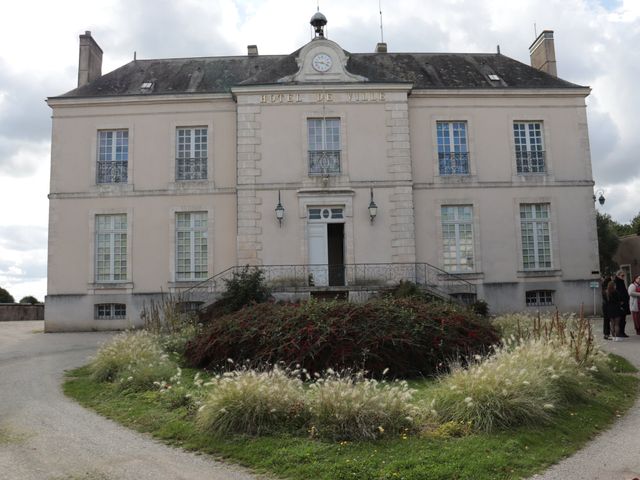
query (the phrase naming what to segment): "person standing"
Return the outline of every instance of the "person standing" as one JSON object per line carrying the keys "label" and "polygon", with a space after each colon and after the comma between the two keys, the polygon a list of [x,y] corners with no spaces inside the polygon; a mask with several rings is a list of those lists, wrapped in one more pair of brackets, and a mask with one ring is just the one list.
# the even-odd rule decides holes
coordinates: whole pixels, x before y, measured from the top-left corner
{"label": "person standing", "polygon": [[640,275],[637,275],[634,280],[630,285],[628,290],[629,298],[629,308],[631,313],[635,328],[636,334],[640,335],[640,292]]}
{"label": "person standing", "polygon": [[611,332],[613,336],[613,341],[619,341],[624,340],[620,333],[622,332],[621,325],[621,321],[625,313],[625,304],[618,290],[614,281],[613,281],[608,284],[606,292],[607,302],[607,311],[611,324]]}
{"label": "person standing", "polygon": [[625,281],[626,276],[624,270],[619,270],[616,275],[614,280],[616,289],[621,299],[624,303],[623,307],[624,311],[620,321],[620,337],[628,337],[625,332],[626,324],[626,315],[630,314],[629,305],[629,297],[628,288]]}
{"label": "person standing", "polygon": [[608,285],[612,280],[611,275],[607,275],[603,277],[601,285],[602,287],[601,291],[602,299],[603,330],[603,338],[610,341],[611,337],[610,319],[608,313],[607,290]]}

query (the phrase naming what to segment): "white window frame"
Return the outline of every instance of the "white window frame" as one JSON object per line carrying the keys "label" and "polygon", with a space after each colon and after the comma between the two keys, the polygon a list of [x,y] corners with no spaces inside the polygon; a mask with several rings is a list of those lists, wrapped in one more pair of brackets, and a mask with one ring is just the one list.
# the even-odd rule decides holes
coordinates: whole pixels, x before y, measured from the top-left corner
{"label": "white window frame", "polygon": [[525,292],[525,303],[526,307],[543,307],[554,306],[555,302],[555,295],[553,290],[546,290],[542,289],[540,290],[530,290]]}
{"label": "white window frame", "polygon": [[[185,211],[183,212],[175,212],[175,278],[177,282],[188,281],[198,281],[208,279],[209,269],[208,261],[209,255],[208,228],[209,220],[207,211]],[[200,258],[199,266],[205,266],[205,270],[195,270],[198,266],[198,254],[196,253],[197,241],[204,239],[204,264]],[[188,245],[186,250],[187,256],[182,255],[180,250],[183,245],[180,240],[181,234],[187,234]],[[180,262],[186,260],[188,264],[188,271],[180,271]],[[184,217],[188,219],[188,226],[184,227],[180,225],[180,217]],[[199,252],[201,256],[203,252]]]}
{"label": "white window frame", "polygon": [[[442,239],[442,259],[443,269],[448,272],[455,273],[469,273],[475,271],[475,249],[474,226],[474,214],[473,205],[467,204],[461,205],[443,204],[440,211]],[[463,226],[470,228],[471,236],[470,243],[471,257],[468,263],[463,263],[461,232]],[[448,263],[447,258],[447,254],[449,247],[447,244],[447,227],[453,226],[455,254],[455,263]],[[468,209],[470,214],[468,219],[461,218],[460,209]],[[445,210],[452,210],[454,219],[446,220]],[[465,258],[469,260],[468,254]]]}
{"label": "white window frame", "polygon": [[[128,282],[129,252],[128,223],[128,217],[126,213],[117,213],[113,214],[96,214],[95,219],[95,234],[94,269],[95,283],[124,283]],[[102,245],[100,238],[101,235],[107,235],[105,244],[108,249],[108,256],[107,265],[109,270],[108,273],[102,273],[100,269],[100,262],[103,261],[100,250]],[[124,228],[115,227],[116,217],[124,217]],[[102,230],[100,218],[108,218],[109,224]],[[116,258],[120,258],[120,268],[116,270]],[[117,252],[117,248],[124,249],[124,253]]]}
{"label": "white window frame", "polygon": [[118,320],[127,318],[127,308],[126,304],[120,303],[102,303],[94,305],[94,320]]}
{"label": "white window frame", "polygon": [[[468,124],[467,120],[436,120],[436,142],[438,173],[441,176],[470,175],[469,143]],[[462,125],[464,130],[463,142],[456,144],[456,132]],[[440,136],[440,130],[444,131],[445,127],[448,134],[448,144],[444,143],[445,138]],[[459,161],[455,158],[456,154],[462,155]],[[441,137],[443,141],[441,144]]]}
{"label": "white window frame", "polygon": [[[99,129],[97,135],[96,168],[96,175],[95,180],[98,185],[108,184],[128,184],[129,151],[130,141],[129,129],[125,128],[118,129]],[[108,149],[103,150],[103,139],[110,135],[111,144]],[[118,152],[118,148],[123,146],[120,142],[125,141],[123,151]],[[108,170],[109,174],[104,173],[103,170]],[[119,155],[125,158],[118,158]]]}
{"label": "white window frame", "polygon": [[[515,155],[516,157],[516,173],[519,175],[543,175],[547,173],[547,163],[545,147],[544,130],[544,124],[542,121],[520,120],[514,120],[512,128]],[[517,135],[517,133],[524,131],[524,137]],[[524,144],[519,142],[520,139],[524,139]]]}
{"label": "white window frame", "polygon": [[[521,255],[523,270],[527,271],[538,270],[549,270],[553,269],[553,241],[551,221],[551,207],[550,203],[521,203],[519,207],[521,246]],[[525,259],[525,254],[530,248],[533,253],[533,265]],[[532,244],[528,245],[526,236],[525,228],[530,228],[532,235]],[[536,207],[545,207],[546,211],[546,216],[540,216]],[[523,213],[526,213],[527,208],[531,216],[523,218]],[[548,259],[544,252],[545,248],[548,249]],[[544,242],[544,236],[548,237],[546,246]]]}
{"label": "white window frame", "polygon": [[[309,176],[314,176],[341,175],[342,171],[342,117],[315,117],[311,116],[306,118],[307,132],[308,164],[308,172]],[[316,122],[320,123],[320,134],[319,143],[316,136],[312,135],[312,128]],[[332,133],[337,134],[337,139],[328,139],[330,128]],[[328,122],[332,123],[331,128]]]}
{"label": "white window frame", "polygon": [[[176,127],[175,134],[175,175],[176,181],[182,182],[183,181],[207,180],[208,176],[208,159],[209,129],[207,125],[201,125],[199,126],[182,126]],[[184,143],[179,142],[181,138],[188,139],[188,156],[181,156],[180,148]],[[199,137],[200,141],[196,141]]]}

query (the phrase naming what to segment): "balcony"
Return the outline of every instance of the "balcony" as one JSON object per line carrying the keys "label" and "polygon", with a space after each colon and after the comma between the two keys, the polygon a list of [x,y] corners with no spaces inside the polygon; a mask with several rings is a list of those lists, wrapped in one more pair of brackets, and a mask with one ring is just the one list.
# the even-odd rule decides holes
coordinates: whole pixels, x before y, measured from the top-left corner
{"label": "balcony", "polygon": [[97,164],[96,183],[101,184],[128,183],[128,161],[98,161]]}
{"label": "balcony", "polygon": [[438,152],[439,164],[439,169],[440,175],[469,175],[469,152]]}
{"label": "balcony", "polygon": [[176,181],[201,180],[207,179],[207,157],[200,157],[198,158],[180,158],[176,159]]}
{"label": "balcony", "polygon": [[545,151],[516,151],[517,174],[542,174],[546,173],[545,164]]}
{"label": "balcony", "polygon": [[[476,286],[461,277],[444,271],[427,263],[370,263],[372,264],[308,265],[265,265],[250,267],[261,271],[266,285],[275,293],[284,293],[297,294],[318,292],[373,291],[385,291],[397,285],[401,280],[413,282],[429,294],[444,299],[463,303],[476,297]],[[205,304],[213,302],[226,288],[227,282],[236,274],[241,272],[245,267],[235,266],[221,272],[182,292],[182,296],[185,301],[196,301]]]}
{"label": "balcony", "polygon": [[341,150],[309,150],[309,176],[316,176],[339,175],[341,172]]}

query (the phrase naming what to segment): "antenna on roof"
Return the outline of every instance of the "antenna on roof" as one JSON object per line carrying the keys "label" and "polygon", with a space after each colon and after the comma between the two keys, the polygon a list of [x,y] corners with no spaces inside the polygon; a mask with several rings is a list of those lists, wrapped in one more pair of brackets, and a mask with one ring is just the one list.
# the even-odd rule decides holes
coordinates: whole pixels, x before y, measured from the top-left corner
{"label": "antenna on roof", "polygon": [[382,14],[381,4],[381,0],[379,0],[379,6],[380,24],[381,42],[382,43],[384,43],[383,29]]}
{"label": "antenna on roof", "polygon": [[537,26],[535,22],[534,23],[534,35],[537,40]]}
{"label": "antenna on roof", "polygon": [[137,59],[137,53],[135,50],[134,53],[133,60],[136,61]]}

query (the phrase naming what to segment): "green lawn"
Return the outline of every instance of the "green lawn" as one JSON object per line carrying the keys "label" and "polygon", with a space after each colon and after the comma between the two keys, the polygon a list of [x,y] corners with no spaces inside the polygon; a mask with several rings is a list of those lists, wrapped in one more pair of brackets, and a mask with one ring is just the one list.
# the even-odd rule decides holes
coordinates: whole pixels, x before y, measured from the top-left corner
{"label": "green lawn", "polygon": [[[638,380],[634,375],[619,374],[612,384],[599,384],[593,387],[589,400],[559,414],[552,426],[521,428],[497,434],[476,434],[461,438],[429,438],[411,437],[358,443],[346,442],[326,442],[297,437],[244,437],[218,438],[198,432],[193,426],[193,414],[185,409],[166,406],[156,392],[126,393],[116,390],[112,384],[95,382],[90,379],[87,368],[83,367],[69,373],[63,391],[83,405],[138,431],[147,432],[174,445],[211,454],[218,458],[246,466],[256,471],[293,479],[418,479],[422,480],[491,479],[507,479],[527,477],[577,450],[587,441],[610,424],[633,404],[638,391]],[[637,371],[621,357],[611,357],[619,371],[629,373]],[[426,389],[430,386],[426,382],[412,382],[412,388]],[[193,375],[193,371],[185,371],[184,376]]]}

